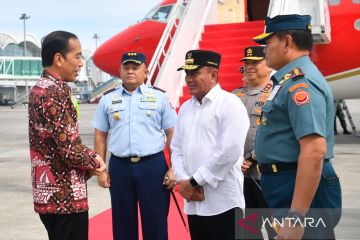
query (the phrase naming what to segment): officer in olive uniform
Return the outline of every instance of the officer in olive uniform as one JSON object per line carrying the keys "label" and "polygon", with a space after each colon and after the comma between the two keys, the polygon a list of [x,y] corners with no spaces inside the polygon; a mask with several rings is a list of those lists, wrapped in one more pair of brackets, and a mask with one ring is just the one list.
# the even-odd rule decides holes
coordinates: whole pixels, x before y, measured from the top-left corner
{"label": "officer in olive uniform", "polygon": [[[267,66],[264,57],[264,46],[251,46],[244,49],[244,57],[239,61],[244,62],[244,79],[246,79],[246,86],[237,89],[233,91],[242,101],[246,108],[250,121],[250,126],[245,143],[244,154],[244,161],[242,165],[242,170],[244,173],[244,192],[246,207],[246,216],[253,214],[253,209],[268,208],[261,190],[259,187],[260,174],[257,169],[257,164],[255,150],[254,150],[256,131],[260,123],[260,117],[262,112],[262,108],[265,104],[272,88],[272,81],[270,80],[270,76],[272,69]],[[261,221],[257,221],[257,234],[248,236],[247,238],[253,238],[262,239],[261,229],[262,225]],[[274,234],[270,226],[268,229],[268,234],[271,238]]]}
{"label": "officer in olive uniform", "polygon": [[113,232],[114,239],[129,240],[138,240],[138,204],[140,208],[143,238],[148,239],[164,240],[168,239],[167,226],[167,219],[169,207],[169,191],[164,184],[171,188],[176,181],[172,170],[168,170],[163,151],[166,140],[169,145],[176,119],[176,113],[169,103],[164,93],[156,88],[145,85],[144,82],[147,77],[146,61],[144,54],[136,52],[127,52],[122,57],[120,71],[120,75],[123,82],[121,86],[105,94],[100,101],[91,125],[95,128],[95,150],[105,159],[106,149],[111,153],[109,164],[109,176],[106,172],[98,177],[99,186],[110,187],[112,210]]}
{"label": "officer in olive uniform", "polygon": [[[315,65],[310,61],[309,54],[313,45],[310,22],[311,18],[309,15],[292,15],[281,15],[266,19],[266,32],[253,39],[260,44],[266,44],[265,52],[267,65],[278,71],[273,77],[274,88],[266,104],[263,108],[263,113],[256,137],[255,150],[261,177],[261,186],[267,203],[272,210],[275,218],[285,219],[283,226],[279,226],[277,239],[335,239],[334,228],[339,220],[341,213],[341,190],[339,180],[332,165],[334,138],[333,126],[334,122],[334,108],[332,92],[325,79]],[[311,217],[317,223],[316,227],[311,227],[304,222],[304,216]]]}

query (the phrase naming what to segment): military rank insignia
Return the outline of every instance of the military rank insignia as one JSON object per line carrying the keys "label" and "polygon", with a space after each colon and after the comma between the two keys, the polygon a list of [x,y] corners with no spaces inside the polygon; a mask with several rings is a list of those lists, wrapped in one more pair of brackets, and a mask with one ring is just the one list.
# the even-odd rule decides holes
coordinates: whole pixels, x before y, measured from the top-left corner
{"label": "military rank insignia", "polygon": [[298,77],[303,76],[305,75],[301,68],[297,67],[295,68],[288,73],[284,75],[284,76],[279,82],[280,85],[284,85],[283,84],[290,79],[294,79]]}
{"label": "military rank insignia", "polygon": [[297,67],[293,69],[289,74],[290,74],[290,78],[293,79],[300,76],[304,76],[305,75],[301,68]]}
{"label": "military rank insignia", "polygon": [[308,104],[310,101],[310,97],[309,93],[301,89],[299,89],[292,97],[292,98],[296,105],[300,106],[301,105]]}

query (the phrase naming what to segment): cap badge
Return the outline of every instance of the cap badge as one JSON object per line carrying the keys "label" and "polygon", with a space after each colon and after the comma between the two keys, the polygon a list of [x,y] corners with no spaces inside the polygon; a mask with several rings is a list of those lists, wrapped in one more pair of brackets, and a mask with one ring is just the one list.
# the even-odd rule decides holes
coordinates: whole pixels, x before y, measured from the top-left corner
{"label": "cap badge", "polygon": [[191,52],[187,53],[186,59],[187,58],[188,59],[192,58],[192,52]]}
{"label": "cap badge", "polygon": [[251,48],[248,48],[247,51],[247,56],[252,56],[253,52]]}
{"label": "cap badge", "polygon": [[[192,65],[194,63],[194,59],[190,58],[189,58],[185,60],[185,64],[188,65]],[[191,57],[191,56],[190,55],[190,57]]]}

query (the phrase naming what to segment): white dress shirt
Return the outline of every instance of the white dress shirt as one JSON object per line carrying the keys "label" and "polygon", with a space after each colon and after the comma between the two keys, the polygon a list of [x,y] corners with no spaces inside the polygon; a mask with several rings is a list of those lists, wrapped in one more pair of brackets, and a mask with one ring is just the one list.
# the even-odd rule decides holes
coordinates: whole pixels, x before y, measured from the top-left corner
{"label": "white dress shirt", "polygon": [[197,202],[193,201],[189,202],[185,201],[184,210],[186,214],[204,216],[208,216],[217,215],[235,207],[245,208],[245,204],[243,192],[243,175],[241,171],[241,164],[243,160],[244,145],[249,125],[249,121],[246,109],[238,97],[221,89],[218,83],[208,93],[202,100],[202,104],[194,97],[184,103],[180,109],[171,144],[172,154],[172,165],[177,180],[185,180],[193,176],[196,181],[204,187],[205,200],[201,202]]}

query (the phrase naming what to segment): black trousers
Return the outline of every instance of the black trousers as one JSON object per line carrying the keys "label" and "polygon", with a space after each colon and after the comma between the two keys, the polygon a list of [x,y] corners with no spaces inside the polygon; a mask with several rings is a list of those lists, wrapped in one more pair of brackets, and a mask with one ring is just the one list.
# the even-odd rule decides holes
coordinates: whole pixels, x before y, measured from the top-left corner
{"label": "black trousers", "polygon": [[[244,194],[246,207],[245,212],[245,217],[248,217],[254,213],[262,217],[266,218],[271,219],[271,211],[268,207],[264,198],[262,191],[259,187],[259,181],[249,176],[244,176]],[[255,222],[254,227],[256,229],[256,233],[248,231],[244,231],[244,239],[264,239],[261,232],[262,226],[262,221],[259,220]],[[267,232],[269,239],[274,239],[276,233],[270,226],[266,225],[265,228]]]}
{"label": "black trousers", "polygon": [[82,212],[84,213],[64,214],[39,214],[40,218],[46,229],[48,233],[49,240],[88,240],[88,212]]}
{"label": "black trousers", "polygon": [[212,216],[208,216],[188,215],[188,220],[191,238],[193,240],[235,240],[235,214],[242,214],[242,210],[237,208],[233,208],[223,213],[216,215]]}

